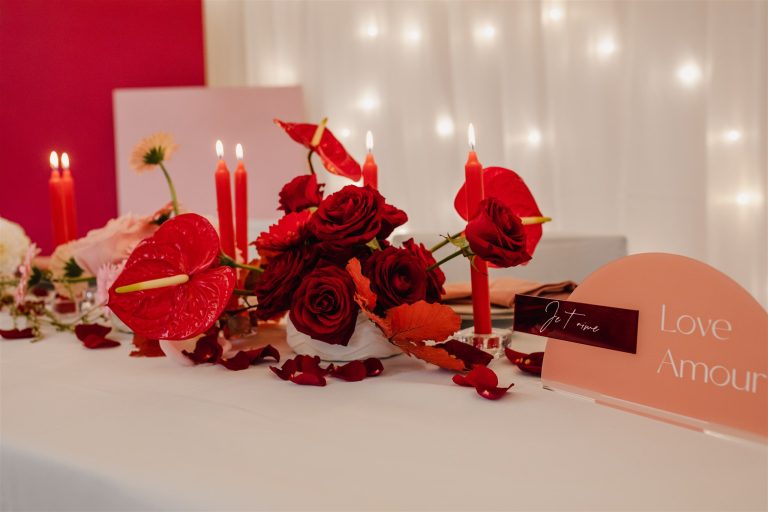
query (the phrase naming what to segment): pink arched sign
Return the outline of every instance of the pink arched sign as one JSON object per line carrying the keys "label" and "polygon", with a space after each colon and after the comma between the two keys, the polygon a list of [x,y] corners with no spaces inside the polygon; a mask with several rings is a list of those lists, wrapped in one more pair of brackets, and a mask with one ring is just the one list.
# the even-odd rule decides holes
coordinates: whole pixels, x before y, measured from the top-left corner
{"label": "pink arched sign", "polygon": [[547,345],[542,380],[546,387],[582,394],[604,403],[697,429],[739,436],[765,442],[768,438],[768,314],[750,294],[730,278],[702,262],[678,255],[651,253],[626,257],[604,266],[588,277],[569,297],[568,301],[639,310],[636,354],[549,338]]}

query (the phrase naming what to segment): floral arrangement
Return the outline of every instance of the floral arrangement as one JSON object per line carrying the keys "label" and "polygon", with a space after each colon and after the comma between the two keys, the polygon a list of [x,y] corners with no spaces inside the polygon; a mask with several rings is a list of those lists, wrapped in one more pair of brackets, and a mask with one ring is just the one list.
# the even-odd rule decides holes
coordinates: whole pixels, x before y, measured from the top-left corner
{"label": "floral arrangement", "polygon": [[[474,387],[481,396],[496,400],[510,388],[501,386],[486,366],[493,356],[451,337],[460,328],[460,319],[451,308],[440,303],[445,277],[439,266],[454,257],[481,258],[494,266],[507,267],[529,262],[541,236],[541,224],[546,221],[521,178],[511,170],[493,166],[482,174],[488,194],[462,234],[446,235],[443,242],[430,249],[410,239],[397,248],[387,238],[409,219],[406,213],[390,203],[374,188],[350,184],[327,197],[312,164],[316,154],[328,172],[357,181],[362,170],[322,121],[319,125],[288,123],[276,120],[276,124],[307,149],[308,174],[295,177],[279,192],[278,207],[284,215],[253,242],[260,258],[245,264],[223,255],[217,230],[200,214],[181,213],[171,178],[164,164],[176,147],[167,135],[154,135],[138,145],[132,160],[138,172],[160,166],[168,183],[172,202],[149,218],[123,216],[82,238],[56,248],[48,271],[37,271],[60,296],[75,299],[89,285],[97,284],[96,307],[105,306],[134,332],[135,355],[175,355],[192,364],[218,363],[232,370],[241,370],[267,359],[280,361],[280,354],[270,345],[236,351],[231,341],[263,324],[286,318],[290,327],[316,343],[346,348],[363,321],[370,323],[393,349],[446,369],[467,373],[454,379],[457,384]],[[323,367],[319,357],[301,354],[271,369],[279,378],[303,385],[325,385],[327,375],[353,382],[381,374],[384,367],[376,357]],[[111,330],[84,315],[69,325],[88,348],[108,348],[119,343],[106,337]],[[19,243],[13,250],[17,260],[25,253],[16,273],[16,284],[37,287],[45,280],[29,281],[31,253]],[[525,371],[536,372],[537,356],[507,351],[507,357]],[[466,194],[463,186],[456,195],[456,211],[467,219]],[[438,261],[433,253],[449,245],[456,250]],[[39,328],[28,314],[34,333],[17,331],[39,337]],[[17,302],[12,313],[15,318],[21,310]]]}

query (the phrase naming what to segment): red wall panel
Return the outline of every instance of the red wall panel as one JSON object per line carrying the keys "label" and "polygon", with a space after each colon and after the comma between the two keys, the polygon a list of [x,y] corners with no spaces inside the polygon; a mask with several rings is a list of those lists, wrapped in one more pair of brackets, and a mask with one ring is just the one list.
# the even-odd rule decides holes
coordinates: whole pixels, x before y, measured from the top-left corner
{"label": "red wall panel", "polygon": [[0,216],[22,223],[32,239],[48,252],[52,247],[49,205],[47,196],[48,154],[52,149],[69,152],[76,183],[79,235],[103,224],[116,213],[116,198],[112,107],[111,90],[120,87],[203,85],[205,81],[202,0],[0,0]]}

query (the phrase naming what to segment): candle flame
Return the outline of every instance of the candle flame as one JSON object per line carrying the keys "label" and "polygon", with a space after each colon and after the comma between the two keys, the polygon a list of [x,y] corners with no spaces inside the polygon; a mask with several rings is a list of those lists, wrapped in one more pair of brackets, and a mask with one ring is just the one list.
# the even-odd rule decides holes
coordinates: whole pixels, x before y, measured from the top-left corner
{"label": "candle flame", "polygon": [[61,156],[61,164],[63,169],[65,170],[69,170],[70,166],[69,158],[67,153],[65,151]]}
{"label": "candle flame", "polygon": [[58,154],[54,151],[52,151],[49,158],[50,166],[52,170],[57,170],[59,166],[59,161]]}
{"label": "candle flame", "polygon": [[223,159],[223,155],[224,153],[223,148],[223,144],[221,140],[217,140],[216,143],[216,152],[217,156],[219,159]]}
{"label": "candle flame", "polygon": [[242,144],[238,143],[236,146],[235,152],[236,154],[236,158],[241,161],[243,160],[243,149]]}
{"label": "candle flame", "polygon": [[476,140],[475,129],[472,123],[470,123],[468,127],[468,142],[471,150],[474,151],[476,146]]}
{"label": "candle flame", "polygon": [[366,134],[366,146],[368,153],[372,152],[373,148],[373,137],[372,133],[369,129]]}

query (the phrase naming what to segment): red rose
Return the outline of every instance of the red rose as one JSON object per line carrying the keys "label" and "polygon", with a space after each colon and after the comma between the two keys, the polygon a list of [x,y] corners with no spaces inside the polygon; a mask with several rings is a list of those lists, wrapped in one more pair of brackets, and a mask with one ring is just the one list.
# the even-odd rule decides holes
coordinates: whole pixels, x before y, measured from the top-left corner
{"label": "red rose", "polygon": [[309,234],[307,224],[311,215],[310,211],[305,210],[300,212],[290,213],[281,218],[277,223],[271,226],[267,232],[262,232],[253,245],[255,245],[261,258],[271,258],[276,256],[281,253],[302,247]]}
{"label": "red rose", "polygon": [[283,186],[282,190],[279,193],[279,205],[278,210],[282,210],[288,213],[301,211],[313,207],[317,207],[323,199],[323,190],[324,184],[318,184],[316,174],[298,176]]}
{"label": "red rose", "polygon": [[398,226],[408,220],[404,212],[386,203],[383,197],[375,190],[369,187],[360,187],[349,185],[323,200],[309,222],[310,229],[319,240],[324,243],[325,248],[331,250],[339,250],[358,245],[363,245],[374,239],[385,238]]}
{"label": "red rose", "polygon": [[393,247],[389,247],[382,250],[373,252],[364,262],[362,268],[363,274],[371,280],[371,289],[377,296],[378,305],[384,310],[402,304],[410,304],[425,299],[427,290],[427,280],[426,269],[422,261],[410,251]]}
{"label": "red rose", "polygon": [[301,283],[293,295],[293,300],[290,311],[290,320],[299,331],[317,340],[336,345],[347,345],[355,329],[359,307],[354,300],[355,285],[347,270],[334,266],[317,267],[302,279]]}
{"label": "red rose", "polygon": [[511,267],[525,263],[532,258],[526,249],[526,234],[521,220],[507,206],[497,199],[490,197],[481,201],[479,211],[475,218],[469,222],[465,231],[465,235],[473,253],[492,264],[501,267]]}
{"label": "red rose", "polygon": [[274,318],[284,313],[290,309],[292,297],[302,278],[316,263],[314,252],[307,248],[300,250],[295,250],[282,253],[270,260],[268,265],[253,289],[258,301],[256,313],[258,318],[265,320]]}
{"label": "red rose", "polygon": [[[446,280],[445,275],[440,267],[436,267],[427,272],[427,287],[426,300],[431,303],[438,302],[444,293],[443,286]],[[412,253],[422,261],[425,269],[436,263],[436,261],[431,252],[422,244],[416,244],[412,238],[403,243],[404,248]]]}

